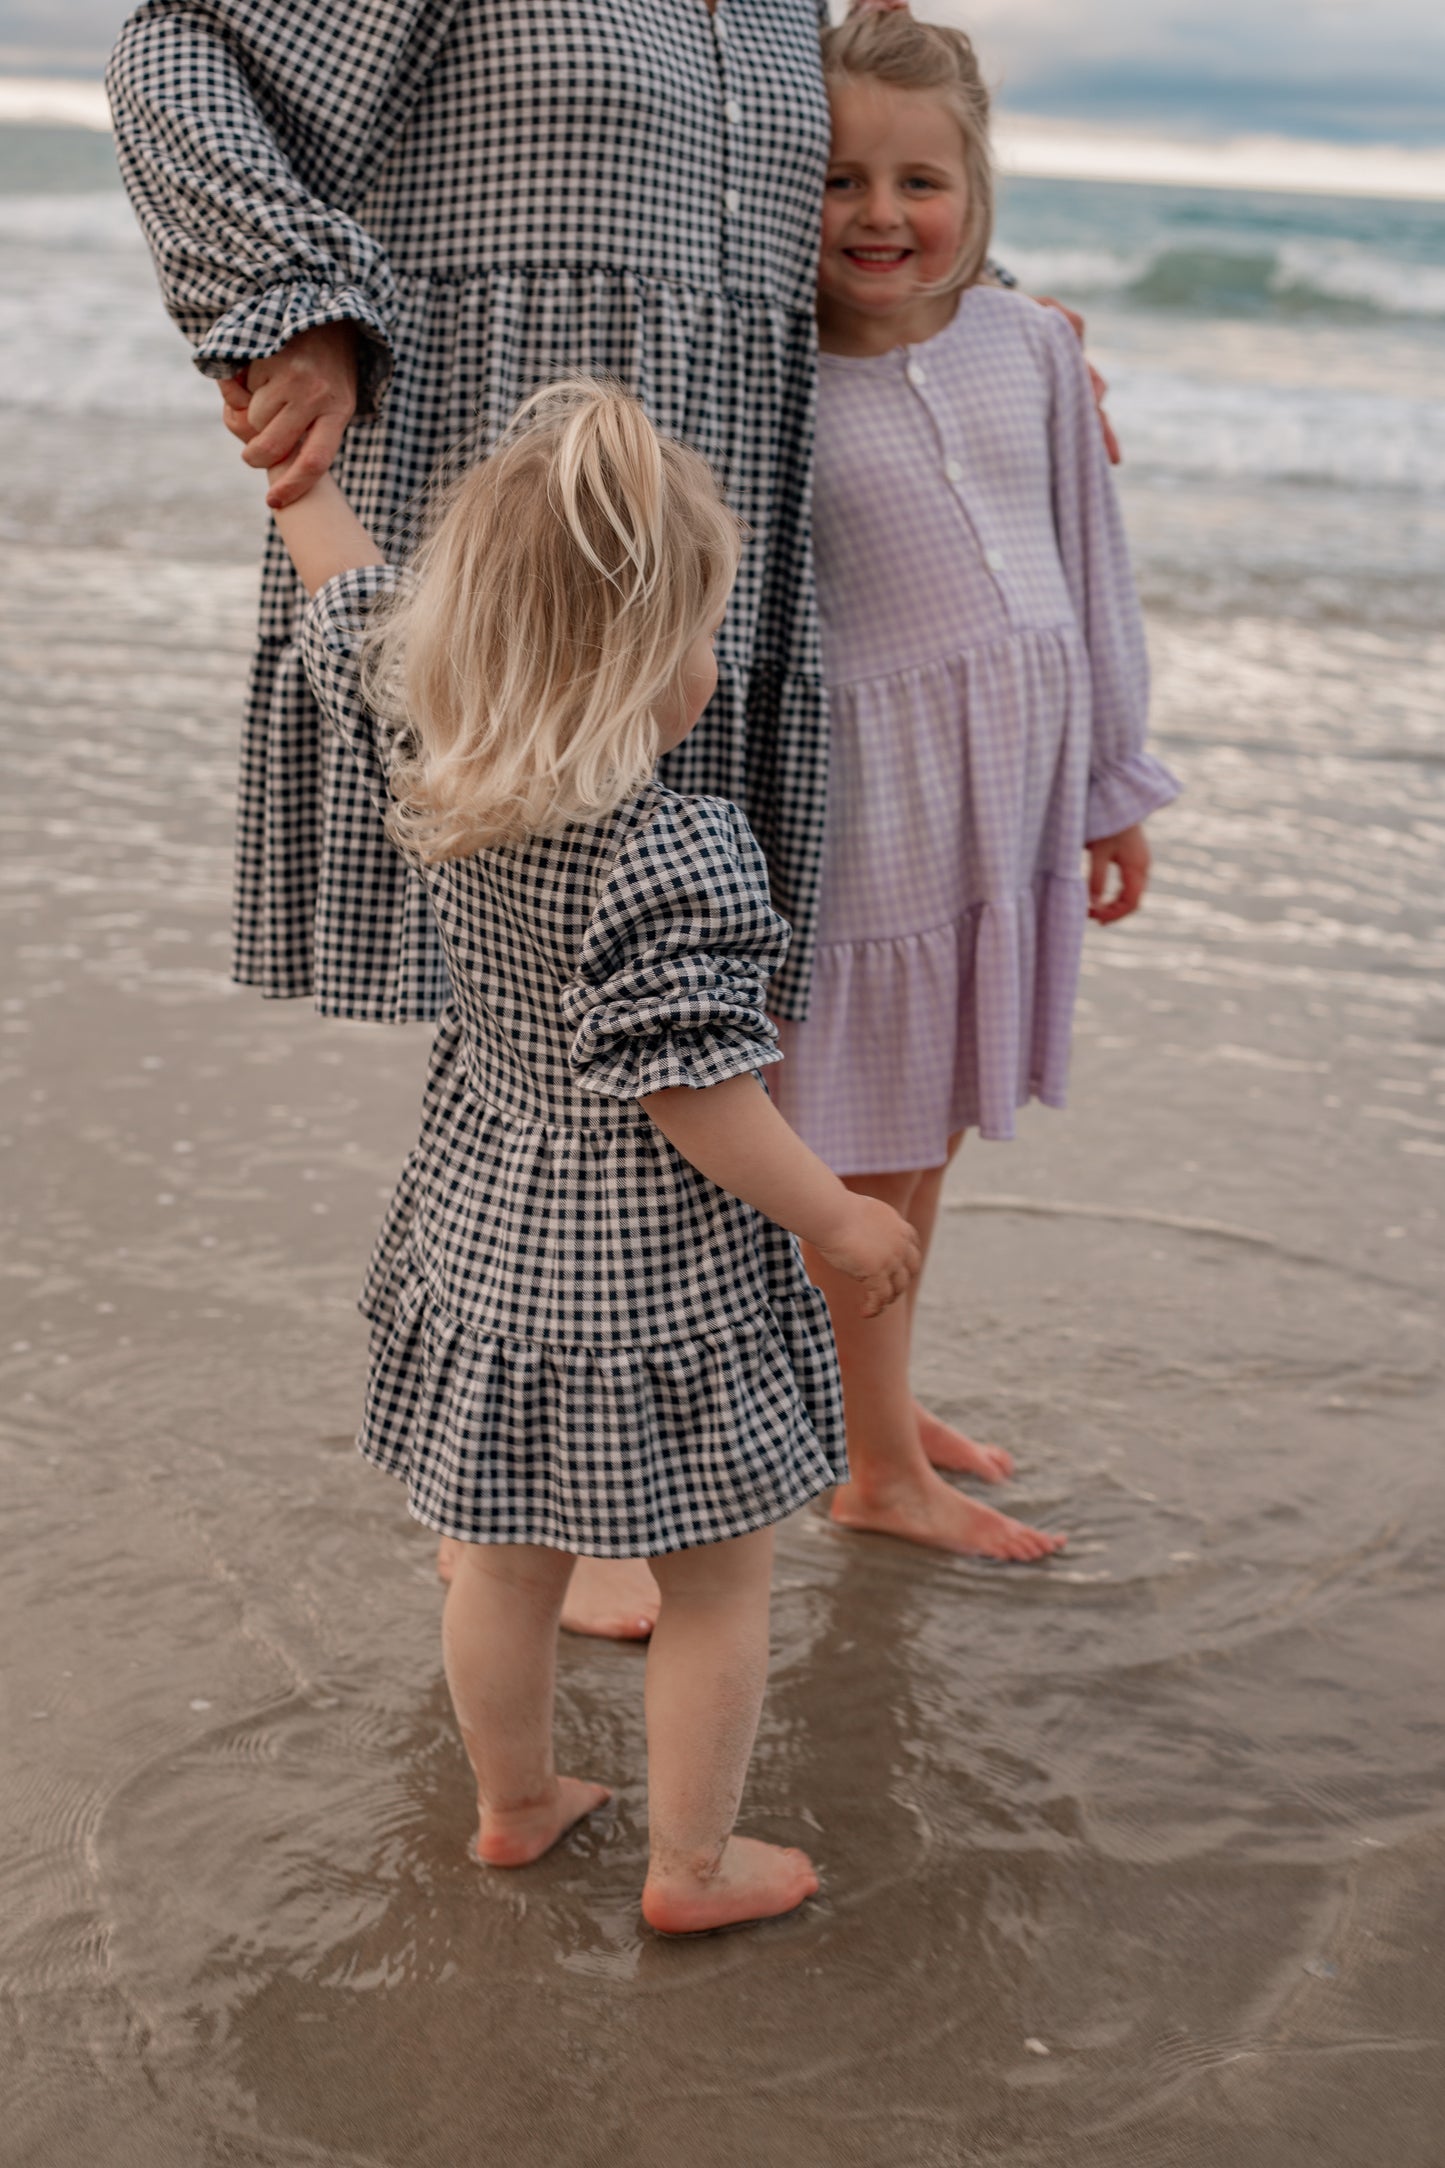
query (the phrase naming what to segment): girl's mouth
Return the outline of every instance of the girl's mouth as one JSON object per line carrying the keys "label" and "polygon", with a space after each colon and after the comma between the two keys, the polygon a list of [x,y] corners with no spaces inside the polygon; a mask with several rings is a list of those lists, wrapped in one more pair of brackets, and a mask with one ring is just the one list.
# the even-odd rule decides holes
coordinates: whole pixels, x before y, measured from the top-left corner
{"label": "girl's mouth", "polygon": [[844,248],[843,254],[851,263],[866,271],[887,271],[898,267],[912,255],[913,251],[904,247],[884,248],[880,247],[868,248]]}

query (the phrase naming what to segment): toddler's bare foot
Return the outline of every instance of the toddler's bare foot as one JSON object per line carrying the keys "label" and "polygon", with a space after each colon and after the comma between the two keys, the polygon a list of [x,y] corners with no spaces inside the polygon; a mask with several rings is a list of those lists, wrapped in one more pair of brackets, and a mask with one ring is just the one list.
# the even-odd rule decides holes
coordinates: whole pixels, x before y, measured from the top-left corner
{"label": "toddler's bare foot", "polygon": [[1008,1480],[1016,1472],[1012,1456],[1002,1447],[976,1442],[915,1401],[914,1412],[924,1453],[933,1467],[951,1472],[972,1475],[990,1483]]}
{"label": "toddler's bare foot", "polygon": [[611,1790],[599,1784],[564,1776],[556,1779],[554,1792],[543,1800],[505,1809],[482,1807],[476,1849],[478,1857],[487,1864],[500,1867],[518,1867],[534,1862],[558,1842],[576,1823],[610,1800]]}
{"label": "toddler's bare foot", "polygon": [[646,1640],[652,1633],[661,1606],[660,1592],[645,1559],[614,1560],[579,1557],[570,1580],[561,1616],[562,1627],[571,1633],[623,1640]]}
{"label": "toddler's bare foot", "polygon": [[983,1556],[1013,1562],[1035,1562],[1063,1549],[1068,1539],[1036,1529],[968,1499],[928,1469],[925,1476],[867,1493],[857,1482],[840,1487],[835,1494],[831,1515],[839,1524],[852,1530],[884,1533],[919,1544],[967,1555]]}
{"label": "toddler's bare foot", "polygon": [[463,1548],[461,1540],[442,1535],[439,1540],[436,1561],[437,1578],[445,1585],[450,1585],[459,1555]]}
{"label": "toddler's bare foot", "polygon": [[642,1898],[643,1919],[659,1933],[676,1935],[695,1934],[780,1916],[793,1911],[817,1892],[820,1881],[811,1861],[802,1851],[735,1836],[729,1839],[717,1864],[710,1872],[650,1867]]}

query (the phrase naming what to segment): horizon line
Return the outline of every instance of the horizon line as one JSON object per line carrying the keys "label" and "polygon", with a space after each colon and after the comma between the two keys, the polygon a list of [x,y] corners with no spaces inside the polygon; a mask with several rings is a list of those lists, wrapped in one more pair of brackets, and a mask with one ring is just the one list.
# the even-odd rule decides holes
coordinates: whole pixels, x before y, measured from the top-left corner
{"label": "horizon line", "polygon": [[[1068,119],[1005,109],[998,113],[993,134],[1000,173],[1005,177],[1088,180],[1129,185],[1174,186],[1445,202],[1445,144],[1429,150],[1386,143],[1340,143],[1290,134],[1171,132],[1080,117]],[[56,124],[110,134],[111,120],[102,82],[59,77],[0,75],[0,123]]]}

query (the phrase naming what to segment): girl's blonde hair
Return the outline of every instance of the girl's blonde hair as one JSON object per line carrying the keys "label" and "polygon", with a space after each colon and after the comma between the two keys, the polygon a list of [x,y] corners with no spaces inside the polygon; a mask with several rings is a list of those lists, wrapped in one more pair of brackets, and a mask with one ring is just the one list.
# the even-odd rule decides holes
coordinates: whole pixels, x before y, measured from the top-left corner
{"label": "girl's blonde hair", "polygon": [[403,850],[427,865],[603,816],[643,788],[660,750],[654,708],[677,689],[686,652],[720,618],[736,573],[741,531],[704,459],[655,431],[637,402],[615,386],[577,377],[550,386],[524,403],[493,453],[449,489],[407,581],[369,629],[362,656],[362,688],[374,712],[399,726],[388,830]]}
{"label": "girl's blonde hair", "polygon": [[989,137],[989,96],[971,40],[958,29],[916,20],[905,8],[861,9],[822,34],[823,68],[826,81],[876,81],[901,90],[926,93],[937,98],[957,122],[963,139],[968,197],[963,244],[953,271],[928,290],[938,293],[955,292],[978,282],[987,268],[994,218],[994,179]]}

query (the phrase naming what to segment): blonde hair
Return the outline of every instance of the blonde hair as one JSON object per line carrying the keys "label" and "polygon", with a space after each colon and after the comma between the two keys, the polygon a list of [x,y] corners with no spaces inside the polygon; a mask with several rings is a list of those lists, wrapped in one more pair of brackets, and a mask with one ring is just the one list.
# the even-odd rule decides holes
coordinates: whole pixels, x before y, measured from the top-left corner
{"label": "blonde hair", "polygon": [[399,730],[387,830],[405,852],[428,865],[602,816],[638,792],[651,775],[660,747],[654,708],[676,689],[687,650],[720,618],[735,576],[741,531],[704,459],[656,432],[636,401],[614,385],[576,377],[549,386],[524,403],[493,453],[449,489],[407,581],[372,622],[362,652],[362,683],[370,707]]}
{"label": "blonde hair", "polygon": [[955,292],[978,282],[987,268],[994,218],[994,179],[989,137],[989,96],[972,42],[961,30],[918,21],[904,8],[860,9],[821,35],[825,81],[877,81],[897,89],[935,96],[957,122],[963,139],[967,193],[964,239],[953,271],[928,290],[937,293]]}

